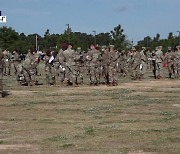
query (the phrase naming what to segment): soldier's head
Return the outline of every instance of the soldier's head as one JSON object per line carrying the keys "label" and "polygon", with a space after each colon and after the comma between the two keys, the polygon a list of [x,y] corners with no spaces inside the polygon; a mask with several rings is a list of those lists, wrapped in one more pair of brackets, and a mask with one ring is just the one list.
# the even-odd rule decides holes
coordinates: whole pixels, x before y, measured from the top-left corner
{"label": "soldier's head", "polygon": [[101,48],[102,51],[104,52],[107,48],[104,44]]}
{"label": "soldier's head", "polygon": [[177,52],[178,50],[178,48],[176,47],[174,47],[174,52]]}
{"label": "soldier's head", "polygon": [[61,46],[61,48],[63,51],[67,50],[67,44],[66,43],[62,43]]}
{"label": "soldier's head", "polygon": [[81,47],[78,47],[76,51],[79,52],[81,52],[82,48],[81,50]]}
{"label": "soldier's head", "polygon": [[92,50],[96,49],[95,46],[96,45],[91,44],[90,47],[91,51]]}
{"label": "soldier's head", "polygon": [[114,51],[114,45],[109,45],[109,49],[110,51]]}
{"label": "soldier's head", "polygon": [[171,52],[171,47],[168,47],[168,52]]}
{"label": "soldier's head", "polygon": [[49,48],[46,52],[47,57],[48,56],[51,56],[51,50]]}
{"label": "soldier's head", "polygon": [[73,48],[73,44],[71,43],[68,44],[68,49],[72,49]]}
{"label": "soldier's head", "polygon": [[141,49],[142,51],[146,51],[146,47],[142,47]]}
{"label": "soldier's head", "polygon": [[160,46],[159,45],[158,50],[162,50],[162,46]]}
{"label": "soldier's head", "polygon": [[132,47],[131,50],[132,52],[136,52],[136,48],[134,47]]}

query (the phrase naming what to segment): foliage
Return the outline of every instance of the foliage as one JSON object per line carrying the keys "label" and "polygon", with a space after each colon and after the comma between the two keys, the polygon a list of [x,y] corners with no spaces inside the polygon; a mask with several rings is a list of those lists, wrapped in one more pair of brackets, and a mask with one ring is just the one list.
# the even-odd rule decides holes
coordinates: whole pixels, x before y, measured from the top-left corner
{"label": "foliage", "polygon": [[[132,42],[129,41],[124,33],[124,29],[119,25],[112,30],[113,31],[102,33],[100,33],[95,36],[91,34],[84,33],[78,32],[73,32],[71,28],[69,27],[61,34],[51,34],[49,29],[46,30],[43,36],[38,35],[37,33],[33,34],[26,35],[23,33],[19,33],[15,31],[12,27],[5,27],[7,26],[0,27],[0,48],[9,50],[11,51],[16,50],[22,53],[27,53],[28,49],[34,48],[35,50],[36,46],[36,35],[38,39],[38,48],[40,51],[44,51],[48,49],[54,50],[59,49],[60,49],[62,44],[65,43],[72,43],[75,50],[77,47],[81,47],[84,51],[88,49],[90,44],[94,44],[95,42],[100,46],[105,45],[107,46],[111,44],[114,44],[116,49],[120,50],[129,48],[132,46]],[[141,46],[149,47],[153,49],[157,46],[163,46],[166,51],[168,46],[169,46],[173,47],[179,44],[179,40],[180,41],[178,36],[174,36],[172,32],[170,32],[167,38],[168,39],[162,39],[161,40],[159,32],[153,39],[149,36],[145,37],[144,39],[139,41],[137,44],[138,47],[143,47]]]}

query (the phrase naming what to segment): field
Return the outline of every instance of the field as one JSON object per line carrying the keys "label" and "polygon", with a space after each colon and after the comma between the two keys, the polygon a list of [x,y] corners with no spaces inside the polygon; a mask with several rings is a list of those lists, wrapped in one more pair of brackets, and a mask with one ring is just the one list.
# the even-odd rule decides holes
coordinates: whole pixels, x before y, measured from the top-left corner
{"label": "field", "polygon": [[79,87],[51,86],[41,85],[42,86],[22,87],[17,84],[14,77],[5,77],[4,82],[7,96],[0,100],[0,153],[5,154],[49,154],[60,153],[77,154],[81,153],[94,154],[104,153],[153,154],[180,154],[180,80],[163,78],[165,79],[155,80],[149,77],[140,81],[134,81],[121,78],[118,87],[109,87],[105,85],[92,87],[94,86],[83,85]]}

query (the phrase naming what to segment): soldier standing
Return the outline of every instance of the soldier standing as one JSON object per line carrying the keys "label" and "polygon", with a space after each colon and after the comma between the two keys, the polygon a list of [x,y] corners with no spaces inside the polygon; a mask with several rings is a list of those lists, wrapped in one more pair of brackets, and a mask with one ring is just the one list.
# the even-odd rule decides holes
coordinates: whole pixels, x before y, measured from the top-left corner
{"label": "soldier standing", "polygon": [[159,80],[162,76],[162,62],[164,58],[163,57],[162,46],[159,46],[157,49],[156,53],[155,51],[156,59],[156,76]]}
{"label": "soldier standing", "polygon": [[174,70],[175,76],[177,79],[180,75],[180,45],[179,47],[177,46],[174,50],[174,58],[175,56],[174,63]]}
{"label": "soldier standing", "polygon": [[55,84],[55,73],[54,75],[52,64],[53,66],[53,58],[50,50],[47,50],[46,53],[45,57],[44,55],[45,69],[46,82],[48,85],[52,85]]}
{"label": "soldier standing", "polygon": [[68,46],[67,50],[63,51],[62,57],[63,55],[63,61],[65,65],[65,75],[67,84],[70,85],[76,86],[77,85],[76,78],[77,73],[75,69],[75,57],[76,59],[75,55],[75,51],[71,48],[73,48],[73,45],[70,43]]}
{"label": "soldier standing", "polygon": [[174,65],[173,66],[174,62],[174,57],[175,59],[174,53],[171,49],[171,47],[168,47],[168,51],[166,52],[165,57],[164,56],[166,63],[167,61],[167,65],[169,76],[169,78],[172,78],[172,75],[174,68],[173,69]]}
{"label": "soldier standing", "polygon": [[140,70],[141,72],[141,78],[143,78],[145,73],[146,73],[147,67],[147,62],[146,64],[147,60],[145,53],[146,49],[145,47],[142,47],[141,52],[140,50],[141,60]]}
{"label": "soldier standing", "polygon": [[4,68],[4,75],[10,75],[11,69],[11,53],[9,51],[5,50],[3,52],[4,57],[4,61],[5,65]]}
{"label": "soldier standing", "polygon": [[3,69],[4,65],[3,56],[2,50],[0,48],[0,97],[3,97],[3,82],[2,84],[3,76]]}
{"label": "soldier standing", "polygon": [[105,83],[108,84],[109,84],[109,69],[110,59],[110,55],[109,51],[106,46],[102,46],[102,63],[101,64],[103,69],[102,74],[103,77],[104,75]]}
{"label": "soldier standing", "polygon": [[87,54],[87,58],[86,56],[88,62],[89,68],[90,81],[90,85],[98,85],[100,81],[99,82],[99,77],[100,61],[100,53],[98,49],[97,51],[94,45],[92,45],[91,44],[90,49]]}
{"label": "soldier standing", "polygon": [[114,46],[115,45],[110,45],[109,50],[110,57],[109,55],[110,60],[108,61],[110,61],[109,68],[109,85],[116,86],[118,85],[117,69],[118,66],[117,65],[119,56],[118,55],[116,51],[115,53]]}
{"label": "soldier standing", "polygon": [[139,79],[140,81],[141,77],[141,73],[140,70],[141,60],[141,58],[142,60],[141,55],[139,51],[134,48],[136,47],[133,47],[132,51],[133,49],[132,62],[132,76],[134,80]]}
{"label": "soldier standing", "polygon": [[82,84],[84,81],[83,75],[84,73],[84,69],[85,57],[83,52],[81,48],[82,47],[78,47],[76,52],[76,56],[75,60],[76,62],[76,69],[77,73],[75,74],[77,74],[76,78],[76,82]]}
{"label": "soldier standing", "polygon": [[14,50],[16,51],[13,51],[13,58],[14,70],[14,74],[17,75],[18,71],[18,67],[21,61],[20,59],[20,55],[19,55],[18,51]]}

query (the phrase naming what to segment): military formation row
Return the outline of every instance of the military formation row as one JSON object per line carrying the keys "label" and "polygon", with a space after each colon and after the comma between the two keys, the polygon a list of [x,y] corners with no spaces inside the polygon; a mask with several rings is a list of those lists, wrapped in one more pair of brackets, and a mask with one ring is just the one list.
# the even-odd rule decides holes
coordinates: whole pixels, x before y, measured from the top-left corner
{"label": "military formation row", "polygon": [[38,84],[37,75],[40,75],[40,71],[38,66],[41,60],[45,62],[45,76],[47,84],[51,85],[55,84],[59,81],[68,85],[72,85],[76,86],[84,83],[85,76],[88,76],[90,85],[97,85],[103,82],[104,83],[109,85],[116,86],[118,82],[119,75],[132,77],[135,81],[136,79],[141,80],[146,72],[147,69],[152,69],[153,74],[155,78],[161,78],[162,74],[162,67],[166,65],[169,73],[170,79],[174,75],[177,79],[180,75],[180,46],[173,48],[175,49],[168,48],[168,50],[164,55],[161,46],[157,47],[154,51],[143,47],[139,52],[134,46],[129,52],[121,51],[121,52],[114,50],[114,46],[110,45],[109,47],[103,46],[101,48],[101,52],[92,44],[87,52],[82,51],[80,47],[75,51],[72,44],[70,44],[65,48],[63,48],[59,51],[52,51],[48,50],[45,52],[43,57],[34,50],[29,50],[24,60],[20,57],[19,53],[15,51],[12,54],[4,49],[3,53],[3,58],[4,63],[3,72],[4,75],[10,75],[11,73],[12,65],[14,68],[14,72],[17,78],[17,81],[22,85],[33,85]]}

